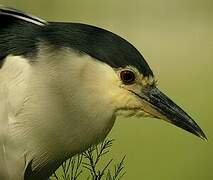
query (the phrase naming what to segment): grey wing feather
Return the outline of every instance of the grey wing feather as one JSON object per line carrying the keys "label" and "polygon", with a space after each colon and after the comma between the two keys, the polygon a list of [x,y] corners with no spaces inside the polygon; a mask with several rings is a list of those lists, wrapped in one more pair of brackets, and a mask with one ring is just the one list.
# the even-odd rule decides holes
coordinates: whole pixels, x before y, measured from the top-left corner
{"label": "grey wing feather", "polygon": [[35,16],[27,14],[21,11],[11,8],[6,7],[2,5],[0,5],[0,15],[4,15],[9,17],[13,17],[21,20],[35,24],[35,25],[44,26],[48,24],[48,22]]}
{"label": "grey wing feather", "polygon": [[24,178],[24,172],[26,164],[26,160],[25,155],[24,153],[21,153],[23,156],[20,157],[20,152],[19,149],[15,143],[11,143],[10,141],[9,132],[9,121],[14,117],[11,113],[12,111],[9,104],[8,99],[7,92],[7,86],[2,83],[0,83],[0,180],[23,180]]}
{"label": "grey wing feather", "polygon": [[0,179],[5,180],[3,179],[8,179],[8,173],[6,155],[6,141],[8,134],[8,121],[9,123],[8,117],[7,100],[7,95],[6,86],[2,84],[0,86]]}

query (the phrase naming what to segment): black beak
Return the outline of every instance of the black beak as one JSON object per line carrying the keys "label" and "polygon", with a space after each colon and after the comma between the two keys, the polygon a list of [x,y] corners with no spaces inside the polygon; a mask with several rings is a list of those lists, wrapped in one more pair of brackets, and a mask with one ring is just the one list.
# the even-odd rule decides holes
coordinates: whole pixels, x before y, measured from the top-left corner
{"label": "black beak", "polygon": [[187,131],[205,140],[207,140],[207,138],[203,131],[189,115],[177,105],[164,94],[158,89],[155,87],[148,86],[150,87],[145,87],[142,91],[141,95],[137,95],[139,96],[150,105],[153,110],[150,114],[158,118],[163,119]]}

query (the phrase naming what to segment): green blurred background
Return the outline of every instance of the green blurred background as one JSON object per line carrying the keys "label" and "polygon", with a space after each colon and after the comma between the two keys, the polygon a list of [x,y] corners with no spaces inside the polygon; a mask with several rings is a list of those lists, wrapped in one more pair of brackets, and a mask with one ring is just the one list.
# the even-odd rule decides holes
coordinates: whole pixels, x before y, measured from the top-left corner
{"label": "green blurred background", "polygon": [[193,117],[206,133],[209,139],[208,143],[204,142],[192,135],[162,121],[149,118],[145,119],[126,119],[118,118],[114,127],[109,136],[116,139],[113,148],[113,157],[118,160],[126,153],[126,174],[124,180],[213,180],[213,86],[213,19],[213,0],[134,0],[129,1],[125,0],[109,0],[105,1],[95,0],[33,0],[0,0],[0,4],[2,4],[20,9],[50,21],[65,21],[86,23],[98,26],[109,30],[120,35],[128,40],[140,50],[152,68],[158,80],[160,89],[162,90],[186,110]]}

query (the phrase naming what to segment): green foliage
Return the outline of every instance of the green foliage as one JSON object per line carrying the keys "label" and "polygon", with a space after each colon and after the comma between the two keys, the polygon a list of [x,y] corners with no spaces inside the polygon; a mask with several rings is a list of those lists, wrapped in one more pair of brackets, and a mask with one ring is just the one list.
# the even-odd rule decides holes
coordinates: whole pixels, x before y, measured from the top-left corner
{"label": "green foliage", "polygon": [[[112,157],[110,160],[104,161],[104,157],[108,154],[112,145],[113,140],[105,140],[105,141],[98,145],[93,146],[83,153],[75,156],[69,159],[65,162],[64,162],[60,168],[62,173],[60,176],[55,172],[50,179],[51,180],[61,180],[59,179],[68,180],[79,180],[84,174],[84,177],[87,176],[87,180],[120,180],[124,175],[125,174],[124,169],[124,164],[125,156],[122,158],[120,162],[114,165],[114,169],[112,170],[110,169],[110,165],[111,165],[113,161]],[[99,164],[103,164],[102,166]]]}

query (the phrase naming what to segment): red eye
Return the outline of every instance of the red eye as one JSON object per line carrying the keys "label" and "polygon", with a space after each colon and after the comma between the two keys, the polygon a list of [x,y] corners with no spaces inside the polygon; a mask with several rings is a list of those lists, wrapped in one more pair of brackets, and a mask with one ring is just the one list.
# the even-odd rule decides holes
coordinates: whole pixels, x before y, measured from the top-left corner
{"label": "red eye", "polygon": [[120,77],[122,81],[126,84],[131,84],[135,82],[135,76],[134,72],[133,72],[129,70],[124,70],[120,72]]}

